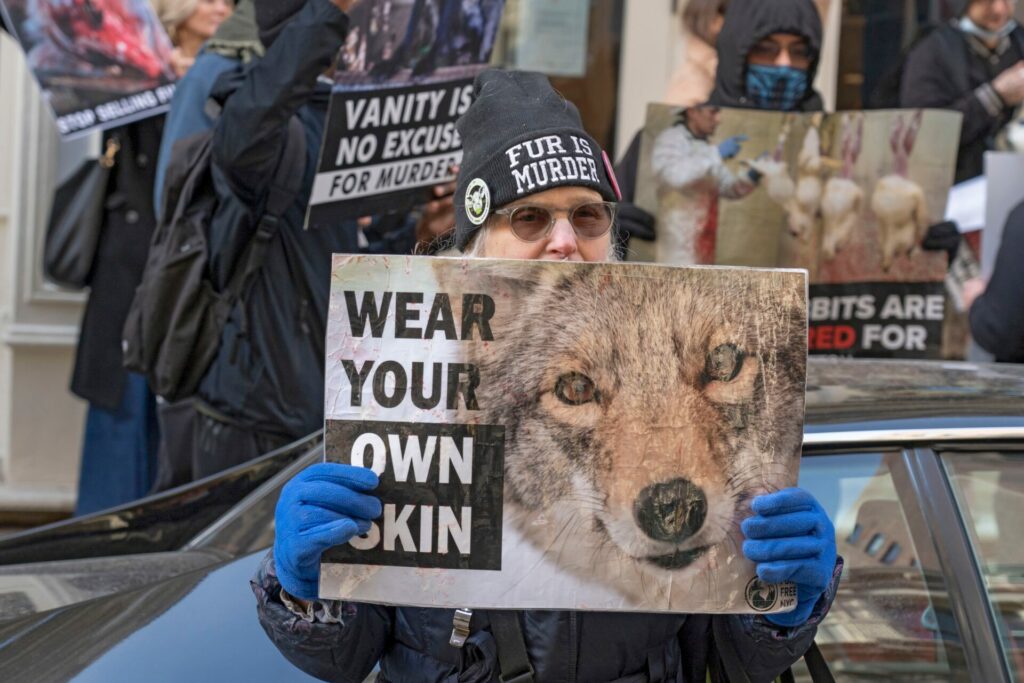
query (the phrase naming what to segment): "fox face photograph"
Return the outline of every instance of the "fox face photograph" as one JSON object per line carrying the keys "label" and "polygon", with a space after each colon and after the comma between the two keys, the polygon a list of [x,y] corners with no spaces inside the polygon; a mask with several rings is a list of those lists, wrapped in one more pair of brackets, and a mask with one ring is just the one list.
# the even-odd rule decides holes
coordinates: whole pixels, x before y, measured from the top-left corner
{"label": "fox face photograph", "polygon": [[[327,459],[371,467],[380,475],[384,517],[368,534],[324,555],[321,594],[351,599],[431,606],[471,603],[478,606],[712,612],[751,612],[751,600],[770,610],[785,610],[791,587],[757,586],[753,566],[742,559],[740,525],[754,496],[795,484],[801,443],[806,360],[806,278],[801,272],[621,265],[546,264],[483,260],[478,263],[336,257],[327,353]],[[404,293],[387,293],[400,272]],[[453,462],[464,462],[465,477],[457,477]]]}

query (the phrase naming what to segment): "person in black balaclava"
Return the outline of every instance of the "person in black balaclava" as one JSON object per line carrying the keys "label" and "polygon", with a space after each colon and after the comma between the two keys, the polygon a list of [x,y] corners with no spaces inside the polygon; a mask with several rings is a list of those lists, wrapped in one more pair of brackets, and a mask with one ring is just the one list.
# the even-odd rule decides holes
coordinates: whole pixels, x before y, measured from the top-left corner
{"label": "person in black balaclava", "polygon": [[908,56],[900,82],[900,106],[907,108],[944,108],[962,112],[964,116],[955,181],[962,182],[984,172],[984,153],[994,148],[996,135],[1011,121],[1015,110],[1024,100],[1024,31],[1013,18],[1017,0],[965,0],[960,3],[957,19],[937,29],[914,48]]}
{"label": "person in black balaclava", "polygon": [[[716,45],[719,58],[714,89],[708,104],[723,107],[812,112],[823,110],[823,101],[812,85],[817,72],[822,42],[822,20],[812,0],[730,0]],[[619,217],[619,238],[623,243],[631,237],[654,241],[655,217],[634,205],[641,136],[639,132],[615,168],[623,195]]]}
{"label": "person in black balaclava", "polygon": [[822,99],[812,86],[818,67],[822,41],[822,27],[820,15],[812,0],[733,0],[727,9],[724,25],[717,42],[718,62],[715,87],[710,99],[716,106],[787,111],[819,111],[823,109]]}

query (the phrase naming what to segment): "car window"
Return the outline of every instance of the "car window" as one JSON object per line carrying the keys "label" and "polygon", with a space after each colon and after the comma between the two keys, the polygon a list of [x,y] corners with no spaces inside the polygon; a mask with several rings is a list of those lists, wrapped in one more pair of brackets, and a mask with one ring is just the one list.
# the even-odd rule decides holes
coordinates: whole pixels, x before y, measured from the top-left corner
{"label": "car window", "polygon": [[[929,541],[911,532],[916,527],[907,520],[920,518],[914,493],[905,479],[899,452],[805,456],[801,466],[800,485],[810,490],[825,507],[836,527],[838,551],[846,563],[839,591],[831,611],[818,630],[817,641],[837,681],[967,681],[960,636],[950,609],[946,585]],[[793,669],[799,681],[811,681],[802,663]]]}
{"label": "car window", "polygon": [[988,592],[1009,664],[1016,680],[1024,680],[1024,452],[1011,453],[947,453],[942,456]]}

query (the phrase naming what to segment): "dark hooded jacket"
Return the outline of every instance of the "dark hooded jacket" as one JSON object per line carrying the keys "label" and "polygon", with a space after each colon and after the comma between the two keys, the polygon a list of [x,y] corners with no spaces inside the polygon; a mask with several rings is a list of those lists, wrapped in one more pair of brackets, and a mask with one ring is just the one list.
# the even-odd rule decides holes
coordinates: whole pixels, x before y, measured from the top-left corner
{"label": "dark hooded jacket", "polygon": [[[753,683],[770,683],[805,654],[834,599],[843,565],[841,559],[836,565],[831,583],[806,624],[794,629],[776,627],[760,616],[608,613],[531,610],[516,612],[536,683],[724,683],[716,668],[718,656],[713,633],[721,633],[731,641],[738,662]],[[303,671],[322,680],[361,683],[379,661],[378,683],[500,683],[496,643],[487,612],[474,611],[467,643],[460,650],[448,644],[453,627],[454,610],[382,606],[330,601],[314,603],[316,618],[312,621],[297,616],[282,604],[272,556],[267,555],[252,583],[261,625],[282,654]],[[707,678],[708,667],[717,675]]]}
{"label": "dark hooded jacket", "polygon": [[215,286],[223,288],[245,248],[252,239],[277,165],[282,157],[290,119],[296,115],[306,131],[307,155],[302,193],[283,216],[259,271],[225,326],[218,354],[200,385],[199,396],[210,407],[245,428],[284,438],[299,438],[322,427],[324,348],[332,253],[358,252],[357,230],[353,222],[328,230],[304,230],[304,220],[318,158],[331,88],[320,80],[345,40],[349,18],[328,0],[310,0],[285,28],[263,58],[247,68],[225,73],[213,89],[212,98],[225,103],[214,132],[212,157],[218,204],[210,225],[211,264]]}
{"label": "dark hooded jacket", "polygon": [[[1010,34],[1004,53],[992,55],[957,27],[954,22],[940,26],[914,46],[907,56],[900,80],[900,106],[906,108],[943,108],[964,113],[956,171],[956,182],[962,182],[984,173],[984,152],[996,148],[995,137],[1012,120],[1016,108],[1005,105],[991,86],[991,81],[1002,72],[1024,58],[1024,28],[1018,27]],[[961,2],[956,16],[962,16],[969,2]]]}
{"label": "dark hooded jacket", "polygon": [[[822,44],[822,24],[818,10],[812,0],[731,0],[727,9],[722,30],[717,40],[716,47],[719,59],[714,90],[710,98],[711,103],[724,107],[745,108],[756,108],[746,95],[746,60],[751,50],[757,42],[774,33],[788,33],[802,36],[807,40],[814,56],[808,71],[808,84],[813,83],[817,72]],[[809,85],[807,91],[796,107],[798,111],[820,111],[824,108],[821,96]]]}

